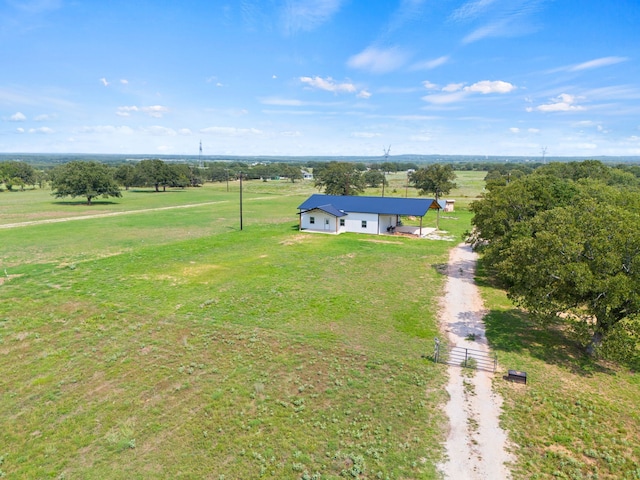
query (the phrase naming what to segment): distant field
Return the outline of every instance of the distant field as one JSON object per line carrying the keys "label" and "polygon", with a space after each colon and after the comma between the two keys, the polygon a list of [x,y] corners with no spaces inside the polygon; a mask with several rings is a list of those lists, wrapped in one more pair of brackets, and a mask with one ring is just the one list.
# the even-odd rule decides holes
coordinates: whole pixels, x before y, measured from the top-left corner
{"label": "distant field", "polygon": [[[313,189],[310,183],[244,182],[244,231],[239,230],[238,184],[222,184],[158,194],[134,190],[90,207],[77,202],[55,200],[44,190],[0,194],[0,224],[138,210],[126,215],[0,229],[0,411],[0,470],[10,478],[295,478],[435,478],[446,426],[440,406],[445,400],[445,369],[424,359],[438,333],[436,321],[437,300],[445,278],[438,272],[453,242],[356,235],[330,236],[297,232],[297,206]],[[461,211],[442,219],[441,226],[457,238],[469,227],[469,212]],[[200,204],[194,207],[158,210],[163,207]]]}

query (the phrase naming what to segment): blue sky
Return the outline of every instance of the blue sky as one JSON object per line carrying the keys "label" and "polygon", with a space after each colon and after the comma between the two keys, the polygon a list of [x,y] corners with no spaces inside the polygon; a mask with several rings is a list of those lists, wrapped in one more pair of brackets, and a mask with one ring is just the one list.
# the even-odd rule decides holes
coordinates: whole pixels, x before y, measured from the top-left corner
{"label": "blue sky", "polygon": [[201,141],[204,155],[350,155],[381,156],[390,145],[393,154],[457,154],[541,156],[544,148],[548,156],[640,155],[640,2],[636,0],[249,0],[167,0],[0,0],[0,152],[75,153],[197,154]]}

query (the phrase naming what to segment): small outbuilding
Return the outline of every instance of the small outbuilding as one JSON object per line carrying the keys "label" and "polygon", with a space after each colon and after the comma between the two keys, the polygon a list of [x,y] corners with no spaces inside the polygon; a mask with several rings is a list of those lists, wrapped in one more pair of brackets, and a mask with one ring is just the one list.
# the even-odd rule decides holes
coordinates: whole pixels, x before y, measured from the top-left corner
{"label": "small outbuilding", "polygon": [[417,198],[382,197],[360,196],[338,196],[318,194],[314,194],[299,206],[299,230],[306,230],[337,234],[346,232],[376,234],[392,234],[401,223],[400,216],[411,216],[420,218],[419,236],[422,236],[422,228],[423,218],[429,210],[444,209],[444,200],[441,205],[433,199]]}

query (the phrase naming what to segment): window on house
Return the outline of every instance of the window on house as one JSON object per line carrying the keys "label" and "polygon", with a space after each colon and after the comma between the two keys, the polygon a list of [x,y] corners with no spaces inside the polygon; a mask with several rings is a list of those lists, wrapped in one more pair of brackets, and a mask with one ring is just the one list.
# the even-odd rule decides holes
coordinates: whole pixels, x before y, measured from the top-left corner
{"label": "window on house", "polygon": [[311,216],[309,220],[310,222],[310,224],[315,224],[315,217]]}
{"label": "window on house", "polygon": [[343,227],[345,226],[345,221],[344,219],[340,219],[340,226]]}
{"label": "window on house", "polygon": [[367,228],[367,221],[365,220],[364,219],[361,223],[361,227],[363,228]]}

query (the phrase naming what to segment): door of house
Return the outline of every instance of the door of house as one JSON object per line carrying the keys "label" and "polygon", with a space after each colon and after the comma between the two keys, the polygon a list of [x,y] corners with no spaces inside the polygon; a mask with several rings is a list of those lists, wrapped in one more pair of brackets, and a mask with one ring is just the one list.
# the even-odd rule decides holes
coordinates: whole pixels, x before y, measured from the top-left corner
{"label": "door of house", "polygon": [[324,229],[328,231],[329,229],[330,231],[330,219],[326,218],[325,217],[324,224]]}

